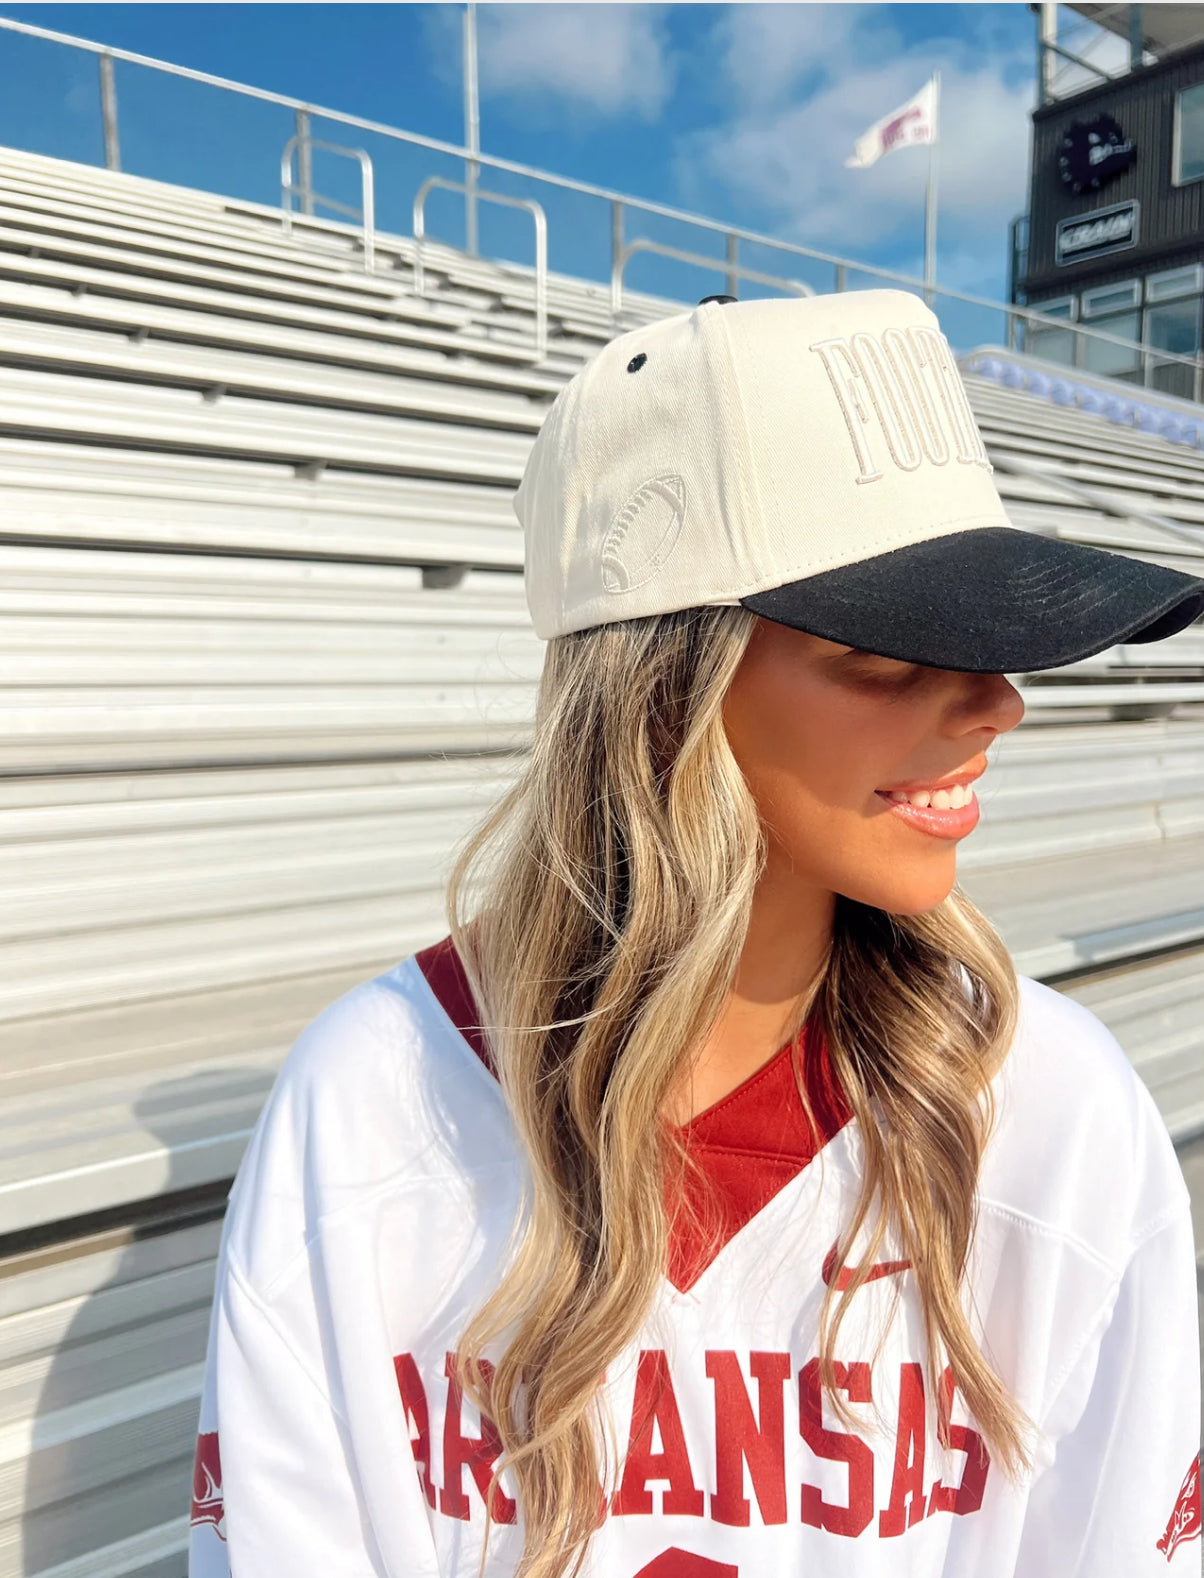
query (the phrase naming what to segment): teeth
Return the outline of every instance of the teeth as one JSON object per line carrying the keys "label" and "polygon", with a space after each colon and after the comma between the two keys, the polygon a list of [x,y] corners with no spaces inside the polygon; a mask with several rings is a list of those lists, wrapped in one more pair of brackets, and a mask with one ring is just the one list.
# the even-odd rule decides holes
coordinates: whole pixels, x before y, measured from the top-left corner
{"label": "teeth", "polygon": [[974,798],[974,790],[968,785],[958,785],[948,789],[908,793],[901,791],[890,791],[889,799],[897,803],[906,803],[919,808],[931,808],[940,810],[961,809],[968,805]]}

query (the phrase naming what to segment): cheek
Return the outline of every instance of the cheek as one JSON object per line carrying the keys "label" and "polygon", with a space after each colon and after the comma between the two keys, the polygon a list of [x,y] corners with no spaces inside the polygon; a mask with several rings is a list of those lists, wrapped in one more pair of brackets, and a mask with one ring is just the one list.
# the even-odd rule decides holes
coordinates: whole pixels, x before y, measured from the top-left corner
{"label": "cheek", "polygon": [[918,832],[891,814],[874,790],[899,775],[926,731],[907,710],[828,693],[767,706],[763,693],[755,710],[734,707],[727,735],[767,831],[770,867],[787,870],[793,880],[896,913],[917,913],[932,908],[947,896],[955,879],[956,844]]}
{"label": "cheek", "polygon": [[914,719],[831,685],[776,687],[762,684],[751,695],[736,693],[725,706],[724,717],[729,742],[762,812],[833,821],[859,821],[874,807],[874,789],[890,781],[913,748]]}

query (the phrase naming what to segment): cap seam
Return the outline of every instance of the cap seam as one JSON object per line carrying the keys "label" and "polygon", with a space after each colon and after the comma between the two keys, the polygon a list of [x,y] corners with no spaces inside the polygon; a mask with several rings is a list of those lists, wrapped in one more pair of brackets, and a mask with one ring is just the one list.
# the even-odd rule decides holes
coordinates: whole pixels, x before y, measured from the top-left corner
{"label": "cap seam", "polygon": [[[745,506],[749,511],[749,524],[759,527],[760,537],[754,573],[760,577],[766,574],[764,554],[766,547],[766,512],[760,468],[754,463],[751,425],[747,405],[748,398],[743,383],[737,374],[737,359],[733,348],[731,318],[720,311],[717,317],[718,325],[723,334],[731,381],[739,407],[743,448],[742,480]],[[764,427],[759,384],[754,378],[752,394],[757,406],[757,419]],[[770,478],[776,521],[781,519],[776,480],[771,471]]]}
{"label": "cap seam", "polygon": [[[795,581],[815,579],[832,571],[867,562],[897,548],[915,546],[953,533],[957,528],[978,522],[1003,529],[1019,532],[1023,530],[993,514],[955,517],[936,523],[936,528],[927,537],[919,539],[906,538],[889,541],[879,551],[824,565],[822,569],[809,569],[804,573],[798,573],[801,567],[796,565],[759,576],[754,584],[742,584],[722,599],[706,599],[674,603],[675,608],[740,604],[743,599],[765,590],[775,589]],[[640,616],[617,611],[613,602],[596,595],[585,604],[576,607],[573,612],[574,619],[584,618],[584,624],[573,625],[574,630],[589,628],[600,622],[594,615],[600,610],[608,611],[613,620]],[[568,632],[556,629],[551,636],[539,637],[546,640]]]}
{"label": "cap seam", "polygon": [[806,573],[800,573],[806,566],[795,564],[783,569],[775,569],[770,577],[761,585],[744,587],[735,595],[739,598],[788,584],[793,580],[810,580],[835,570],[870,561],[883,556],[894,548],[916,546],[953,533],[953,529],[979,522],[1009,530],[1022,531],[1006,521],[1001,522],[996,513],[953,517],[934,523],[935,528],[928,536],[919,539],[903,536],[885,541],[881,549],[872,554],[861,553],[847,559],[826,563],[822,569],[806,569]]}

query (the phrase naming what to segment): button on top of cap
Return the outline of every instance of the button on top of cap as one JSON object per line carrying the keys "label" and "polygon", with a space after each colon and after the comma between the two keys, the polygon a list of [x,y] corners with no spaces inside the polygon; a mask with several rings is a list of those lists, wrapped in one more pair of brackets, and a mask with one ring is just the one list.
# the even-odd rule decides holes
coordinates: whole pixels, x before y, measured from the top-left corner
{"label": "button on top of cap", "polygon": [[733,303],[738,301],[738,297],[722,294],[710,295],[700,299],[698,305],[703,305],[710,302],[723,303]]}

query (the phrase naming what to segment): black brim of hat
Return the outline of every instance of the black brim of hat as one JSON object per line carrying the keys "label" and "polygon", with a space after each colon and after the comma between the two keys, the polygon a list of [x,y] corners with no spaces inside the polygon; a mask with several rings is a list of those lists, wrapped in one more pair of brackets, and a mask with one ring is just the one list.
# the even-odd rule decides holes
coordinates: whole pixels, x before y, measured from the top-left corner
{"label": "black brim of hat", "polygon": [[1021,673],[1058,667],[1089,657],[1121,642],[1150,642],[1173,634],[1204,613],[1204,580],[1120,554],[1040,536],[1017,528],[986,527],[931,539],[740,598],[742,605],[771,620],[844,645],[919,665],[983,673]]}

